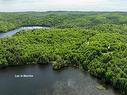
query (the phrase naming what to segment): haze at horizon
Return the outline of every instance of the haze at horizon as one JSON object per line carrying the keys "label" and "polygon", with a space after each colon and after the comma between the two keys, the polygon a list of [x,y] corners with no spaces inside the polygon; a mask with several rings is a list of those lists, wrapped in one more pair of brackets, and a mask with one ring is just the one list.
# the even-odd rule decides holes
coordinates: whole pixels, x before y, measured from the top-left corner
{"label": "haze at horizon", "polygon": [[8,12],[25,11],[127,11],[127,0],[0,0],[0,11],[3,12]]}

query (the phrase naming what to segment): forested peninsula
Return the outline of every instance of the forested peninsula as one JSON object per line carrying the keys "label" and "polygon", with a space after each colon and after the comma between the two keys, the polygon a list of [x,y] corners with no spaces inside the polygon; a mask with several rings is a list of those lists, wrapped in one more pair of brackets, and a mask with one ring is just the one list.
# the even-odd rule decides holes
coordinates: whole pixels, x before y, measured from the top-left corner
{"label": "forested peninsula", "polygon": [[92,75],[102,80],[111,85],[115,88],[120,90],[123,94],[127,95],[127,13],[123,12],[18,12],[13,13],[0,13],[0,33],[6,32],[22,26],[32,26],[34,25],[50,27],[50,29],[38,29],[30,30],[19,32],[14,35],[10,37],[0,38],[0,66],[1,68],[9,66],[17,65],[36,64],[41,64],[39,65],[47,64],[51,64],[54,69],[60,69],[67,66],[73,66],[88,72]]}

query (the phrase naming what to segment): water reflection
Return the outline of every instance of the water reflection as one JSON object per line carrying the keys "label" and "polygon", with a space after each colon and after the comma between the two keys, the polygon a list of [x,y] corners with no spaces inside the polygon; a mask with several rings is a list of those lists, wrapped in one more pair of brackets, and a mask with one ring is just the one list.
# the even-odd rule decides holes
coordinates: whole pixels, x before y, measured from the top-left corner
{"label": "water reflection", "polygon": [[[88,74],[77,69],[71,68],[67,68],[64,70],[58,72],[53,70],[51,66],[39,66],[37,65],[33,66],[32,65],[28,66],[12,67],[6,69],[0,70],[0,85],[1,83],[0,90],[0,95],[120,95],[119,93],[115,92],[114,91],[111,87],[107,86],[106,90],[100,90],[95,87],[98,85],[102,85],[94,78],[93,78]],[[32,78],[15,78],[14,75],[17,74],[23,74],[34,75],[34,77]]]}

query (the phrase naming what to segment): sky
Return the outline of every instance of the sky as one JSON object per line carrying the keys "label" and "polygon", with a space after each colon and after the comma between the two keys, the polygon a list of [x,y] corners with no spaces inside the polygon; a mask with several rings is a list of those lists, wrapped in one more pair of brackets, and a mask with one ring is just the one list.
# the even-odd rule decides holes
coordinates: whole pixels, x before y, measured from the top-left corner
{"label": "sky", "polygon": [[0,0],[0,10],[1,12],[5,12],[22,11],[127,11],[127,0]]}

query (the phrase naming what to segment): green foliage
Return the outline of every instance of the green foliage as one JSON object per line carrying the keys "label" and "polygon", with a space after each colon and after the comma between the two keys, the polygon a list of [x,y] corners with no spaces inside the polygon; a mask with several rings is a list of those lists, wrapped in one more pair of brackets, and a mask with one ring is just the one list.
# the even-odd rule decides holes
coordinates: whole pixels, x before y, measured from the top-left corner
{"label": "green foliage", "polygon": [[127,94],[127,24],[127,13],[104,13],[90,12],[86,13],[82,12],[48,12],[44,13],[0,13],[0,27],[0,32],[4,32],[19,26],[26,25],[43,25],[55,27],[56,28],[44,29],[38,29],[20,32],[8,38],[0,38],[0,66],[16,65],[31,64],[52,64],[54,69],[59,69],[66,66],[75,66],[87,71],[91,74],[107,82],[107,83],[111,83],[114,87],[120,89],[123,93]]}
{"label": "green foliage", "polygon": [[124,33],[120,29],[124,27],[125,32],[127,28],[127,13],[121,12],[116,12],[112,13],[104,12],[98,13],[100,12],[23,12],[15,13],[11,12],[13,13],[0,13],[0,32],[5,32],[12,29],[16,28],[20,26],[35,25],[47,26],[61,28],[73,28],[77,27],[84,28],[91,28],[99,30],[108,32],[112,32],[112,30],[120,32]]}

